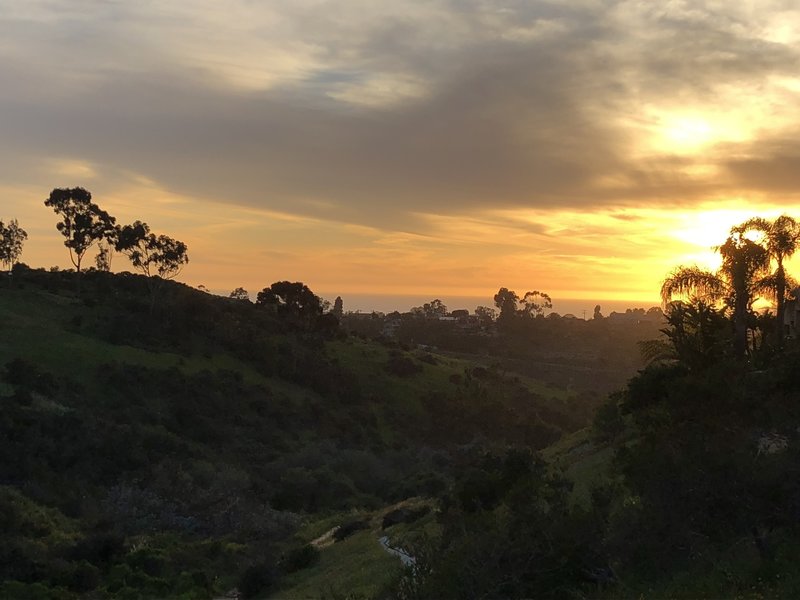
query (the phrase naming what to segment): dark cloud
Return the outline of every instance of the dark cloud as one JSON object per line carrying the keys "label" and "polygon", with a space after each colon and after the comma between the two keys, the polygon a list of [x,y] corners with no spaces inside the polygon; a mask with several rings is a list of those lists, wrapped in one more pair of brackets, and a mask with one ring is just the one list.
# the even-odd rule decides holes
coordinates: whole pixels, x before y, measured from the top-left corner
{"label": "dark cloud", "polygon": [[725,163],[729,176],[739,185],[757,189],[771,194],[778,193],[785,195],[797,196],[800,192],[800,136],[789,139],[785,139],[759,144],[755,155],[745,158],[737,158],[729,160]]}
{"label": "dark cloud", "polygon": [[[29,63],[20,63],[9,41],[0,57],[0,77],[6,91],[0,99],[0,133],[5,141],[0,172],[6,178],[34,177],[43,156],[78,159],[96,164],[110,189],[121,171],[140,174],[175,192],[231,203],[282,210],[315,217],[388,227],[419,228],[416,213],[451,214],[482,207],[588,207],[651,203],[680,203],[731,188],[731,180],[698,180],[685,174],[694,158],[636,157],[630,151],[637,141],[619,120],[634,116],[644,102],[710,100],[721,85],[759,85],[768,76],[793,72],[797,66],[797,48],[757,38],[741,13],[672,3],[683,10],[659,11],[654,3],[491,3],[450,1],[421,8],[347,25],[333,10],[289,13],[299,37],[315,38],[322,57],[299,75],[262,90],[226,85],[212,70],[178,61],[165,45],[162,64],[156,59],[161,48],[151,38],[140,64],[125,43],[136,44],[133,31],[146,31],[142,14],[129,29],[111,26],[111,14],[78,14],[52,25],[33,19],[0,28],[16,40],[28,35]],[[798,185],[798,150],[762,158],[723,162],[744,189],[782,189]],[[349,86],[368,85],[376,76],[416,82],[421,90],[378,106],[344,102],[336,95]],[[76,53],[53,57],[59,46]],[[220,47],[220,61],[234,60]],[[619,185],[600,185],[601,180],[617,181]]]}

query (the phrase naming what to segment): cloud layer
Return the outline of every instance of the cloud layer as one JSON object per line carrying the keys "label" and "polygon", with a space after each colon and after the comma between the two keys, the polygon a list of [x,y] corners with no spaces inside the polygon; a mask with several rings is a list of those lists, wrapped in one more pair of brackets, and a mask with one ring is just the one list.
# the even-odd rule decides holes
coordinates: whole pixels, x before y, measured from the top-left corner
{"label": "cloud layer", "polygon": [[570,2],[439,0],[395,2],[282,0],[269,2],[196,0],[170,3],[81,0],[0,0],[0,137],[0,177],[9,187],[83,185],[109,197],[139,187],[214,205],[275,212],[321,223],[335,223],[421,236],[452,236],[447,219],[497,221],[504,212],[535,214],[545,222],[552,213],[691,208],[699,203],[741,201],[755,203],[795,202],[800,178],[800,124],[795,110],[800,96],[800,13],[791,2],[577,0]]}

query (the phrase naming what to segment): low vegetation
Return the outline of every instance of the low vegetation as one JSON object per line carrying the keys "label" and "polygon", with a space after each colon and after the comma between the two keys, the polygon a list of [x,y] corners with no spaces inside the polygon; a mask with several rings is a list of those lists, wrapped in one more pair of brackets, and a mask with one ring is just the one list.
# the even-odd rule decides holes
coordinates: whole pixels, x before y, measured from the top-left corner
{"label": "low vegetation", "polygon": [[[270,310],[269,305],[212,296],[176,283],[165,282],[160,303],[153,309],[147,277],[90,270],[83,273],[79,296],[74,273],[33,270],[17,264],[11,282],[0,295],[0,320],[5,344],[0,345],[0,441],[5,458],[0,476],[16,503],[48,524],[20,528],[16,518],[7,522],[3,578],[11,595],[70,597],[93,591],[118,597],[155,596],[209,597],[240,586],[256,595],[280,588],[283,577],[303,578],[303,572],[329,562],[292,541],[304,522],[355,508],[373,511],[415,495],[436,495],[449,487],[464,445],[526,444],[541,448],[582,424],[562,395],[542,385],[465,362],[350,337],[321,321]],[[341,523],[343,542],[369,539],[384,562],[400,563],[382,550],[375,534],[357,519]]]}

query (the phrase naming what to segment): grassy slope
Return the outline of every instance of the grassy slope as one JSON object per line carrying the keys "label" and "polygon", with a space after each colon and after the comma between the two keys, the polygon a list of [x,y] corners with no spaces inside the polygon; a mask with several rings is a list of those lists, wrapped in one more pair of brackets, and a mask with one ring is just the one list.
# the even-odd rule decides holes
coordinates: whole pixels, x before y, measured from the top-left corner
{"label": "grassy slope", "polygon": [[[265,377],[251,365],[226,353],[205,351],[188,356],[176,353],[113,344],[81,332],[80,320],[91,319],[98,310],[114,310],[108,307],[91,307],[72,297],[31,288],[3,290],[0,294],[0,366],[13,358],[24,358],[57,375],[68,375],[80,381],[94,381],[93,375],[101,364],[116,362],[161,369],[176,368],[187,373],[209,370],[228,369],[239,372],[250,383],[258,383],[282,395],[300,400],[314,394],[311,390],[275,377]],[[372,525],[370,530],[359,532],[346,540],[323,549],[319,561],[315,566],[287,577],[276,597],[299,598],[346,593],[369,595],[383,588],[400,567],[399,560],[387,554],[380,545],[380,517],[387,509],[370,514]],[[435,356],[436,364],[422,363],[422,372],[407,378],[394,377],[384,370],[391,350],[379,345],[354,338],[328,343],[326,352],[344,367],[357,375],[363,392],[388,404],[402,405],[407,415],[423,411],[418,399],[430,391],[452,391],[451,376],[461,375],[474,364],[462,358]],[[583,497],[599,471],[596,463],[607,461],[607,455],[580,452],[580,460],[574,460],[574,449],[582,445],[585,434],[580,432],[559,443],[550,457],[576,481],[576,494]],[[437,527],[432,513],[416,524],[395,526],[389,533],[395,543],[413,542],[422,535],[436,535]],[[520,381],[531,391],[556,404],[562,403],[569,397],[566,392],[526,377],[519,377]],[[339,516],[312,523],[299,538],[334,526]],[[388,427],[384,437],[392,437]]]}
{"label": "grassy slope", "polygon": [[574,485],[572,496],[573,501],[589,507],[591,489],[602,481],[607,475],[614,452],[610,446],[597,446],[591,438],[591,430],[587,428],[566,436],[543,451],[542,456],[555,467],[561,470],[564,474]]}
{"label": "grassy slope", "polygon": [[399,559],[391,556],[383,550],[378,540],[378,536],[373,529],[358,532],[346,539],[321,550],[319,561],[313,566],[285,577],[280,588],[272,594],[272,598],[297,599],[344,596],[349,594],[353,597],[373,597],[390,583],[401,567]]}
{"label": "grassy slope", "polygon": [[153,351],[126,345],[116,345],[72,330],[72,322],[86,317],[94,310],[75,299],[39,290],[24,290],[10,289],[0,293],[0,363],[4,364],[12,358],[21,357],[41,366],[45,370],[61,375],[71,375],[84,380],[98,365],[116,361],[145,367],[160,368],[176,367],[188,373],[208,369],[229,369],[239,371],[250,383],[265,383],[265,379],[250,366],[226,354],[186,357],[175,353]]}
{"label": "grassy slope", "polygon": [[[195,354],[191,356],[174,353],[114,344],[83,334],[74,322],[91,318],[96,308],[86,306],[75,298],[33,289],[10,289],[0,292],[0,365],[14,358],[20,357],[39,365],[46,371],[86,380],[100,364],[116,362],[162,369],[177,368],[186,373],[208,370],[228,369],[241,373],[246,381],[298,394],[300,388],[281,379],[264,377],[251,365],[224,352]],[[400,378],[389,375],[384,368],[389,355],[389,349],[375,343],[352,338],[327,344],[327,352],[343,366],[358,375],[363,391],[379,399],[395,402],[407,402],[431,391],[451,390],[450,376],[461,374],[473,364],[466,360],[437,356],[435,365],[422,363],[423,371],[411,377]],[[520,378],[527,388],[547,399],[561,402],[566,396],[566,392],[529,378]]]}
{"label": "grassy slope", "polygon": [[293,599],[346,596],[357,597],[372,597],[386,588],[398,574],[402,567],[399,559],[387,553],[378,541],[381,536],[388,536],[393,547],[410,548],[422,536],[436,536],[439,532],[433,511],[415,522],[395,525],[386,530],[381,529],[382,517],[389,511],[400,507],[415,509],[425,505],[431,507],[430,501],[414,498],[371,512],[357,512],[345,513],[310,522],[295,536],[300,541],[309,543],[335,527],[356,519],[369,520],[369,528],[358,532],[342,541],[320,547],[320,559],[315,565],[286,577],[278,590],[274,591],[271,597]]}
{"label": "grassy slope", "polygon": [[[392,545],[408,548],[425,539],[435,538],[441,533],[434,510],[414,523],[397,525],[384,532],[380,528],[380,517],[391,509],[401,505],[415,507],[426,502],[411,500],[373,513],[341,514],[310,522],[296,537],[304,542],[310,542],[335,526],[357,518],[369,518],[372,528],[358,533],[342,542],[322,548],[319,562],[315,566],[295,573],[285,579],[280,589],[273,593],[273,598],[305,598],[351,594],[355,597],[370,597],[394,577],[400,567],[399,561],[385,553],[377,539],[382,535],[389,535]],[[574,502],[589,506],[591,489],[607,475],[614,449],[606,446],[597,446],[591,439],[589,429],[584,429],[563,438],[542,452],[542,456],[556,468],[560,469],[574,485],[572,497]]]}

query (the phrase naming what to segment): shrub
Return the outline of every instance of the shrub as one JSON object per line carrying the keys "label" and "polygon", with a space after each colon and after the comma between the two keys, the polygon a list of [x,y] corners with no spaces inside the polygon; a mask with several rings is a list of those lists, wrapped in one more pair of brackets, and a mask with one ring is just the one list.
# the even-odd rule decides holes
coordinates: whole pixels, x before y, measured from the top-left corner
{"label": "shrub", "polygon": [[274,565],[270,562],[265,561],[251,566],[246,569],[239,578],[238,587],[241,597],[246,599],[254,597],[269,590],[276,582],[276,575]]}
{"label": "shrub", "polygon": [[280,563],[281,568],[284,573],[292,573],[309,567],[316,563],[319,558],[319,550],[309,544],[297,547],[291,549],[285,554]]}
{"label": "shrub", "polygon": [[99,585],[100,579],[100,573],[99,569],[87,561],[82,559],[75,567],[72,573],[69,583],[69,587],[73,590],[80,593],[88,592],[94,589]]}
{"label": "shrub", "polygon": [[356,532],[368,528],[368,521],[361,519],[359,520],[352,521],[343,525],[336,530],[333,536],[336,542],[342,541],[352,535]]}
{"label": "shrub", "polygon": [[398,354],[390,357],[385,368],[391,374],[400,377],[409,377],[422,371],[422,366],[407,357]]}

